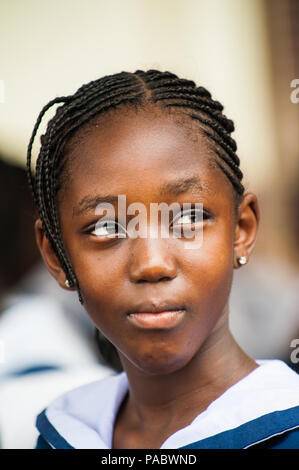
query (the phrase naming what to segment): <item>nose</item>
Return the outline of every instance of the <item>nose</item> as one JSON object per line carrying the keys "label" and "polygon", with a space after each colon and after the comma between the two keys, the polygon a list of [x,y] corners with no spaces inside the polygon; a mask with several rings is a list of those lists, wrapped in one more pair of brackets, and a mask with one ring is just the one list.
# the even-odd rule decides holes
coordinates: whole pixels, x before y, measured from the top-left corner
{"label": "nose", "polygon": [[156,282],[170,280],[176,277],[177,273],[177,268],[174,256],[170,251],[166,241],[162,239],[138,238],[134,240],[131,240],[133,245],[132,248],[131,261],[129,267],[129,273],[131,281],[136,283],[149,282]]}

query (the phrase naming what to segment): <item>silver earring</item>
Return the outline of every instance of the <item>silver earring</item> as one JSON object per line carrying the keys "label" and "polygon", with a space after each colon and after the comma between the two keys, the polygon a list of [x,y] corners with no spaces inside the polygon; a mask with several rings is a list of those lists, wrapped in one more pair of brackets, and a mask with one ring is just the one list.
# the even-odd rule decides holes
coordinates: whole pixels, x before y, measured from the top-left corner
{"label": "silver earring", "polygon": [[238,258],[237,257],[237,261],[239,265],[245,265],[247,262],[247,258],[246,256],[242,256]]}
{"label": "silver earring", "polygon": [[71,284],[69,280],[67,279],[66,278],[65,285],[66,287],[70,288],[71,286]]}

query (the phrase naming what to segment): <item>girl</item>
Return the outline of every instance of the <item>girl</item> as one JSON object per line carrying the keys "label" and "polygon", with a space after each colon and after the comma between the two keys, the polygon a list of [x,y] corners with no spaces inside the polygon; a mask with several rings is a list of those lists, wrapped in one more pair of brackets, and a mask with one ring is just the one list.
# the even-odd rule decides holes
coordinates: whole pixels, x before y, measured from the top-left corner
{"label": "girl", "polygon": [[[279,360],[255,361],[244,353],[230,333],[228,321],[230,292],[234,270],[248,262],[254,246],[259,218],[257,198],[253,193],[244,191],[236,144],[231,135],[235,125],[222,112],[224,107],[204,88],[169,72],[137,70],[133,73],[123,72],[101,78],[81,87],[74,95],[53,99],[40,113],[29,144],[27,161],[29,182],[39,214],[35,227],[37,244],[48,270],[62,288],[77,291],[79,298],[100,334],[100,345],[113,347],[112,364],[118,373],[109,372],[106,378],[71,391],[56,399],[36,419],[40,434],[36,448],[103,448],[107,449],[242,448],[261,446],[269,448],[299,447],[299,377]],[[169,237],[154,237],[142,231],[133,237],[128,225],[134,220],[134,204],[149,213],[152,204],[165,204],[169,208],[174,202],[175,206],[169,224]],[[50,107],[61,102],[42,137],[35,177],[31,171],[31,153],[34,139],[43,116]],[[137,219],[143,230],[152,227],[152,219]],[[118,217],[121,196],[125,198],[126,214]]]}

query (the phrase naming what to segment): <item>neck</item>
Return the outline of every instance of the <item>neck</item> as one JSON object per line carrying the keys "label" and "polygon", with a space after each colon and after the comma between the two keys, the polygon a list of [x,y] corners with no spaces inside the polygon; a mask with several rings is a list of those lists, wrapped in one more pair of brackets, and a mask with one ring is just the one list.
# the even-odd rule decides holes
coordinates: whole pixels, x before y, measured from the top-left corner
{"label": "neck", "polygon": [[248,357],[235,341],[228,328],[228,317],[225,316],[206,342],[186,366],[170,374],[158,375],[150,375],[138,369],[125,357],[121,355],[121,360],[128,378],[130,392],[124,410],[130,411],[130,420],[134,419],[135,425],[145,423],[149,426],[151,422],[155,427],[168,426],[183,419],[186,425],[227,389],[252,371],[257,365],[252,359]]}

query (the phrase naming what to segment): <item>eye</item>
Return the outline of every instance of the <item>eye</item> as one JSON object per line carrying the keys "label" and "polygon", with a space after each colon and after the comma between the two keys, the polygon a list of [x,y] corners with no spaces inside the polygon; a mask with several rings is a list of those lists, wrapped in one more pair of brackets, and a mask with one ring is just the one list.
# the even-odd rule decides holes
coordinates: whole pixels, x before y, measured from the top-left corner
{"label": "eye", "polygon": [[172,224],[173,226],[188,225],[192,225],[201,223],[202,221],[208,217],[206,213],[202,210],[198,209],[191,209],[180,213],[179,216],[176,216]]}
{"label": "eye", "polygon": [[172,231],[175,237],[182,238],[193,236],[198,233],[203,229],[204,221],[210,217],[203,209],[194,208],[187,210],[182,210],[180,214],[175,217],[172,223]]}
{"label": "eye", "polygon": [[93,229],[90,233],[100,238],[125,238],[126,236],[126,231],[119,223],[112,219],[110,220],[105,219],[105,220],[100,219],[96,224]]}

